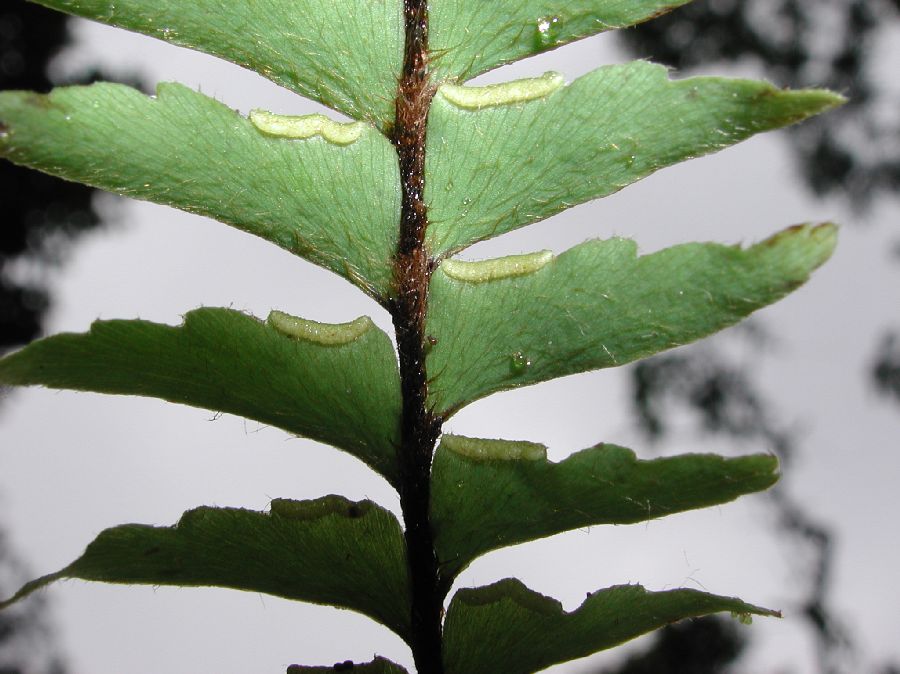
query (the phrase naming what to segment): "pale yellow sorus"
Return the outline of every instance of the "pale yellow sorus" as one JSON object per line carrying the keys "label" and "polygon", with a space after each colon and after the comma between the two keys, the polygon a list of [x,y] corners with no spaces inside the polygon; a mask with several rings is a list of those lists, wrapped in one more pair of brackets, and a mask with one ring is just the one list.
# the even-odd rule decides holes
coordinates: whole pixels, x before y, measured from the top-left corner
{"label": "pale yellow sorus", "polygon": [[366,125],[361,122],[339,123],[321,114],[316,114],[300,116],[287,116],[275,114],[264,110],[255,109],[250,112],[249,119],[259,131],[268,135],[290,139],[307,139],[318,136],[331,143],[338,145],[348,145],[359,139]]}
{"label": "pale yellow sorus", "polygon": [[526,102],[545,97],[552,93],[564,85],[565,79],[561,74],[554,72],[546,72],[542,77],[522,79],[504,83],[475,87],[447,84],[442,85],[439,89],[439,93],[448,101],[457,107],[469,110],[475,110]]}
{"label": "pale yellow sorus", "polygon": [[552,251],[545,250],[538,252],[470,262],[452,259],[447,259],[442,262],[440,268],[447,276],[456,280],[473,283],[478,283],[531,274],[541,269],[554,258]]}
{"label": "pale yellow sorus", "polygon": [[456,454],[472,459],[482,461],[535,461],[546,460],[546,446],[538,443],[523,441],[513,441],[476,439],[446,434],[442,437],[441,444]]}
{"label": "pale yellow sorus", "polygon": [[338,324],[322,323],[297,317],[278,311],[272,311],[269,315],[267,321],[269,325],[282,334],[286,336],[326,346],[337,346],[347,344],[359,338],[374,325],[369,316],[362,316],[351,322]]}

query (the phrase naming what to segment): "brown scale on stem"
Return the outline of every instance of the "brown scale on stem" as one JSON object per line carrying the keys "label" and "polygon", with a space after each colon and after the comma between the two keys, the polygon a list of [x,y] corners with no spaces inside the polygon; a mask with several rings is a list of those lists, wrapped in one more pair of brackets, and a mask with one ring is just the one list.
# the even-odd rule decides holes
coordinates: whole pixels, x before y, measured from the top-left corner
{"label": "brown scale on stem", "polygon": [[419,674],[442,674],[441,640],[443,596],[428,515],[429,509],[431,460],[442,421],[428,410],[427,393],[425,316],[427,311],[428,289],[433,263],[426,248],[427,208],[424,200],[426,133],[428,113],[434,93],[428,70],[428,17],[426,0],[404,0],[406,38],[403,68],[398,87],[395,118],[391,138],[398,154],[402,194],[399,242],[394,264],[394,295],[388,303],[397,337],[403,405],[402,414],[401,445],[399,450],[401,507],[403,512],[411,585],[411,646]]}

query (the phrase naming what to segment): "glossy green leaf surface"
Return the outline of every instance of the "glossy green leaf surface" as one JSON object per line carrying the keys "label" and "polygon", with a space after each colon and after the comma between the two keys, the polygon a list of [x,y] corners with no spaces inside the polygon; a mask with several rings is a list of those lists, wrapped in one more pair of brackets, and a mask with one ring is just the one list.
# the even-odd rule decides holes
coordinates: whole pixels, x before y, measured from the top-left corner
{"label": "glossy green leaf surface", "polygon": [[[794,227],[750,248],[712,244],[684,244],[639,258],[635,242],[622,239],[586,242],[550,260],[544,253],[526,257],[511,274],[503,260],[472,263],[445,260],[432,276],[426,332],[435,342],[428,355],[429,403],[438,414],[451,414],[468,403],[491,393],[583,371],[620,365],[698,339],[733,324],[754,311],[777,300],[804,282],[812,271],[828,258],[836,242],[836,229],[831,225]],[[460,273],[475,264],[476,274]],[[501,268],[502,275],[492,274],[492,268]]]}
{"label": "glossy green leaf surface", "polygon": [[355,674],[408,674],[406,669],[382,657],[376,657],[373,661],[366,663],[354,663],[350,661],[342,663],[336,663],[332,666],[310,666],[292,665],[288,667],[287,674],[331,674],[342,671],[349,671]]}
{"label": "glossy green leaf surface", "polygon": [[722,149],[760,132],[794,123],[837,104],[843,99],[828,91],[784,91],[762,82],[713,78],[692,78],[671,82],[664,67],[642,62],[600,68],[545,95],[521,102],[521,96],[511,95],[502,104],[504,85],[512,95],[547,78],[479,88],[461,88],[471,98],[491,99],[490,104],[475,109],[457,104],[461,87],[443,87],[436,96],[429,115],[426,195],[431,223],[426,237],[431,251],[436,257],[549,217],[573,205],[609,195],[663,167]]}
{"label": "glossy green leaf surface", "polygon": [[252,317],[233,310],[206,308],[187,313],[182,326],[175,327],[138,320],[98,321],[86,334],[61,334],[38,341],[0,360],[0,384],[32,385],[130,395],[148,396],[242,416],[336,446],[358,457],[393,482],[396,478],[395,448],[399,437],[400,393],[396,361],[389,337],[373,325],[349,343],[329,345],[288,335]]}
{"label": "glossy green leaf surface", "polygon": [[440,0],[430,3],[430,45],[433,52],[433,68],[438,79],[456,79],[464,81],[496,67],[602,32],[638,24],[690,0],[491,0]]}
{"label": "glossy green leaf surface", "polygon": [[366,614],[407,638],[409,629],[409,592],[402,530],[393,515],[370,501],[352,502],[335,495],[311,501],[274,500],[269,513],[239,509],[202,507],[187,512],[173,528],[130,524],[104,530],[88,547],[81,557],[60,571],[29,583],[1,608],[58,579],[69,578],[110,583],[191,586],[216,586],[275,595],[280,597],[347,608]]}
{"label": "glossy green leaf surface", "polygon": [[640,461],[631,450],[606,443],[576,453],[559,463],[548,462],[545,446],[533,443],[473,439],[445,434],[435,455],[431,496],[431,515],[441,572],[450,579],[471,561],[487,551],[591,525],[637,523],[688,510],[727,503],[740,496],[768,488],[778,480],[778,460],[772,455],[759,455],[734,458],[694,454]]}
{"label": "glossy green leaf surface", "polygon": [[14,162],[95,187],[209,216],[261,237],[351,280],[372,295],[387,295],[391,282],[391,260],[395,251],[400,208],[399,175],[396,154],[386,138],[366,124],[355,142],[339,145],[316,135],[307,139],[286,139],[265,134],[246,118],[213,99],[178,84],[160,84],[156,97],[149,97],[127,86],[97,83],[91,86],[58,88],[46,96],[16,91],[0,93],[0,154]]}
{"label": "glossy green leaf surface", "polygon": [[579,608],[567,614],[559,602],[530,590],[516,579],[507,579],[489,586],[473,589],[461,589],[453,598],[446,617],[444,658],[446,674],[489,674],[497,671],[506,674],[531,674],[554,664],[586,656],[619,644],[675,621],[725,611],[746,615],[751,614],[777,616],[775,612],[747,604],[739,600],[686,589],[650,593],[637,585],[616,586],[592,593]]}
{"label": "glossy green leaf surface", "polygon": [[246,67],[289,89],[339,110],[354,118],[382,124],[393,117],[393,103],[401,67],[404,38],[402,0],[230,0],[226,3],[213,0],[34,0],[48,7],[107,24],[149,35],[174,44],[212,54]]}

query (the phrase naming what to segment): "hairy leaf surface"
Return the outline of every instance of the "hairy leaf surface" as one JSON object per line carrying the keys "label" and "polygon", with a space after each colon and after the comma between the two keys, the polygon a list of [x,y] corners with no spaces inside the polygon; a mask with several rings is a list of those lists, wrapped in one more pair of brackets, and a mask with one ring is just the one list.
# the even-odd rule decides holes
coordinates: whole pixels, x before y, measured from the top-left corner
{"label": "hairy leaf surface", "polygon": [[352,502],[336,495],[310,501],[274,500],[269,514],[241,509],[201,507],[187,512],[173,528],[130,524],[105,530],[91,543],[81,557],[62,570],[29,583],[1,608],[56,580],[66,578],[112,583],[190,586],[217,586],[275,595],[289,599],[332,605],[365,613],[407,639],[409,631],[409,589],[403,535],[395,516],[370,501]]}
{"label": "hairy leaf surface", "polygon": [[464,81],[496,67],[599,33],[640,23],[675,7],[685,4],[688,0],[491,0],[441,0],[430,3],[430,43],[434,56],[433,67],[439,79],[457,79]]}
{"label": "hairy leaf surface", "polygon": [[274,137],[263,133],[247,119],[215,100],[177,84],[160,84],[156,97],[149,97],[127,86],[103,83],[85,87],[62,87],[45,96],[26,92],[0,92],[0,154],[19,164],[121,194],[209,216],[269,240],[286,249],[346,277],[371,294],[386,296],[391,282],[391,260],[395,251],[400,208],[399,173],[395,152],[385,137],[366,124],[355,142],[338,146],[318,135],[302,140]]}
{"label": "hairy leaf surface", "polygon": [[287,88],[339,110],[354,118],[383,124],[393,118],[393,102],[402,62],[403,44],[402,0],[230,0],[225,4],[217,0],[33,0],[50,8],[152,36],[168,42],[218,56],[250,69]]}
{"label": "hairy leaf surface", "polygon": [[558,464],[547,461],[545,446],[535,443],[472,439],[445,434],[434,458],[431,510],[436,549],[443,575],[450,579],[474,559],[487,551],[591,525],[639,523],[683,511],[726,503],[740,496],[768,488],[777,481],[777,458],[767,455],[727,458],[711,455],[688,455],[644,461],[638,460],[632,450],[605,443],[574,454]]}
{"label": "hairy leaf surface", "polygon": [[567,614],[559,602],[530,590],[517,580],[507,579],[489,586],[473,589],[461,589],[453,598],[446,618],[444,658],[447,674],[477,674],[501,671],[505,674],[530,674],[555,664],[586,656],[619,644],[675,621],[725,611],[746,615],[752,614],[774,616],[778,613],[748,604],[736,599],[685,589],[662,592],[648,592],[639,585],[616,586],[592,593],[579,608]]}
{"label": "hairy leaf surface", "polygon": [[[519,95],[502,96],[505,87],[512,94],[544,82],[548,77],[477,88],[442,87],[435,97],[429,116],[426,195],[430,220],[428,242],[432,254],[440,256],[551,216],[567,208],[615,192],[665,166],[725,148],[756,133],[794,123],[841,102],[841,97],[826,91],[783,91],[763,82],[714,78],[693,78],[670,82],[664,67],[642,62],[600,68],[567,85],[530,100]],[[485,98],[485,105],[459,105],[460,94],[467,92],[466,100]]]}
{"label": "hairy leaf surface", "polygon": [[180,328],[138,320],[98,321],[87,334],[63,334],[40,340],[0,360],[0,383],[12,385],[36,385],[119,394],[150,396],[213,410],[236,414],[335,446],[357,456],[394,483],[396,476],[395,449],[399,436],[400,398],[397,366],[389,337],[373,325],[348,343],[329,345],[290,336],[252,317],[233,310],[205,308],[189,312]]}
{"label": "hairy leaf surface", "polygon": [[[807,280],[810,273],[831,255],[837,235],[832,225],[794,227],[748,249],[714,244],[684,244],[638,258],[635,242],[623,239],[586,242],[552,259],[542,254],[526,256],[513,273],[503,260],[472,263],[445,260],[433,274],[426,330],[435,342],[428,357],[430,407],[440,414],[451,414],[471,401],[491,393],[583,371],[620,365],[698,339],[733,324],[758,309],[777,300]],[[478,274],[460,273],[474,265]],[[503,274],[491,273],[499,267]]]}

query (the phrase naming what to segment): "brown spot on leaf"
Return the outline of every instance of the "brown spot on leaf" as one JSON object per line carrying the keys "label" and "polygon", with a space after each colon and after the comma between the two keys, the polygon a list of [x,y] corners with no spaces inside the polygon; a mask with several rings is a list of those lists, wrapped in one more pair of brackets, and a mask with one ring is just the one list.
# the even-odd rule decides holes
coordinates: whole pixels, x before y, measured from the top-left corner
{"label": "brown spot on leaf", "polygon": [[50,109],[54,107],[48,95],[39,94],[34,92],[26,92],[24,95],[24,103],[30,106],[43,109]]}

